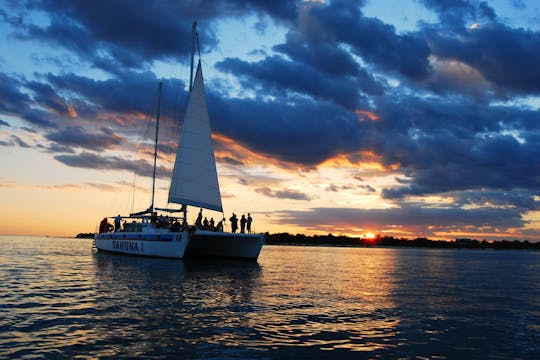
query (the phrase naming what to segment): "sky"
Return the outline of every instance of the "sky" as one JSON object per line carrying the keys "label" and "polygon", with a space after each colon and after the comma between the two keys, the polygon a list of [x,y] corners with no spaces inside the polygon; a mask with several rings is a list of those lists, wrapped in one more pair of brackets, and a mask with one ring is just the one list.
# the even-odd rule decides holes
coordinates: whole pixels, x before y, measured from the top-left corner
{"label": "sky", "polygon": [[[376,234],[408,238],[514,240],[540,241],[540,2],[523,0],[283,1],[240,0],[226,1],[144,1],[0,0],[0,234],[67,236],[96,231],[101,218],[147,209],[150,203],[153,144],[158,83],[163,82],[156,205],[166,207],[169,179],[187,97],[192,22],[197,19],[203,70],[225,217],[252,213],[254,231],[365,236]],[[208,217],[220,218],[221,214],[205,211]],[[189,217],[194,219],[199,209],[190,209]]]}

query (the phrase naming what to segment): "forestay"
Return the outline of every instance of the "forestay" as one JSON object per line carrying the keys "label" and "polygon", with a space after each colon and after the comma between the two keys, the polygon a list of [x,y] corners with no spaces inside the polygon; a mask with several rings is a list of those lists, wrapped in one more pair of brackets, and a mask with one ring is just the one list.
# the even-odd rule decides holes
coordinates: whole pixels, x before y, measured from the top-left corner
{"label": "forestay", "polygon": [[169,202],[200,207],[218,211],[222,211],[222,206],[210,127],[200,59],[199,61],[195,78],[190,94],[175,162],[173,174],[168,198]]}

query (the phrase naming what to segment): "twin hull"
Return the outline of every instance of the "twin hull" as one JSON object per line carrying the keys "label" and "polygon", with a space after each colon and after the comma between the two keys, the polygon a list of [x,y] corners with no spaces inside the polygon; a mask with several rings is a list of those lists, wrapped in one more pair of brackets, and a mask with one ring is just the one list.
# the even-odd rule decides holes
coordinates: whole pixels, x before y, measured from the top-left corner
{"label": "twin hull", "polygon": [[98,250],[116,253],[145,256],[173,258],[180,259],[190,255],[216,256],[257,260],[265,238],[259,234],[237,234],[198,230],[191,232],[187,230],[180,232],[127,232],[101,233],[95,235],[95,245]]}

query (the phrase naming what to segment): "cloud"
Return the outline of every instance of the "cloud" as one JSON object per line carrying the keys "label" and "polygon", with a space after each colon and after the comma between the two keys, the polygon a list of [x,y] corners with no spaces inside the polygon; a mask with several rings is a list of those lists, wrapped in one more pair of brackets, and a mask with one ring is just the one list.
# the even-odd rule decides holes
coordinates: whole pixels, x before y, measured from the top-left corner
{"label": "cloud", "polygon": [[428,58],[431,52],[427,42],[420,35],[413,33],[406,33],[398,34],[393,26],[384,23],[379,19],[365,17],[360,10],[356,10],[347,2],[335,1],[328,5],[314,6],[308,16],[312,17],[316,26],[309,27],[306,31],[311,33],[320,31],[326,34],[322,41],[332,41],[349,45],[353,53],[376,67],[413,80],[420,80],[426,78],[431,73]]}
{"label": "cloud", "polygon": [[[87,152],[83,152],[75,155],[59,155],[53,156],[56,160],[66,165],[71,167],[95,169],[108,170],[125,170],[133,172],[140,176],[151,177],[153,170],[153,165],[144,160],[134,160],[113,156],[103,156]],[[156,170],[156,176],[162,178],[166,178],[170,176],[170,171],[162,166],[158,166]]]}
{"label": "cloud", "polygon": [[455,204],[461,206],[484,206],[507,207],[512,207],[523,210],[536,210],[540,204],[535,198],[535,194],[529,190],[519,189],[510,191],[494,190],[480,189],[482,190],[470,190],[459,192],[454,194]]}
{"label": "cloud", "polygon": [[360,130],[356,115],[332,104],[322,102],[316,103],[309,100],[298,100],[293,104],[282,104],[278,102],[268,102],[251,99],[222,99],[210,93],[209,104],[213,130],[227,137],[235,140],[253,151],[273,157],[282,161],[312,166],[322,162],[338,153],[354,151],[359,147]]}
{"label": "cloud", "polygon": [[0,146],[12,147],[17,146],[23,148],[31,148],[32,146],[30,145],[19,137],[19,136],[13,134],[12,133],[7,140],[0,140]]}
{"label": "cloud", "polygon": [[[20,38],[44,41],[54,45],[59,45],[72,51],[84,59],[93,63],[104,70],[114,72],[117,67],[140,68],[152,60],[176,57],[179,53],[187,54],[190,50],[190,44],[176,41],[179,39],[189,39],[191,35],[191,21],[194,14],[187,9],[188,4],[180,3],[170,3],[166,6],[157,6],[151,1],[134,7],[127,1],[115,1],[103,6],[92,4],[59,0],[53,1],[34,2],[34,7],[47,13],[51,20],[46,26],[30,23],[25,28],[19,27],[17,34]],[[205,39],[204,46],[215,45],[215,36],[206,28],[200,30]],[[182,20],[184,14],[191,18]],[[200,10],[198,15],[204,15]],[[208,10],[215,7],[208,6]],[[160,41],[153,41],[159,37]]]}
{"label": "cloud", "polygon": [[267,187],[263,187],[255,189],[256,192],[272,198],[287,199],[307,201],[312,200],[312,197],[304,193],[294,190],[287,189],[283,190],[274,190]]}
{"label": "cloud", "polygon": [[381,156],[382,163],[387,165],[396,164],[408,179],[407,185],[383,189],[382,196],[388,199],[400,198],[409,195],[426,195],[455,190],[494,188],[509,190],[516,188],[539,189],[537,178],[540,171],[540,165],[536,160],[540,154],[537,144],[538,138],[538,130],[533,130],[537,111],[506,106],[483,106],[472,101],[456,100],[423,99],[412,97],[402,97],[399,103],[379,102],[377,106],[384,121],[369,124],[372,130],[362,143]]}
{"label": "cloud", "polygon": [[76,191],[87,190],[88,188],[92,188],[100,190],[100,191],[115,192],[119,191],[119,187],[115,185],[106,184],[98,183],[87,182],[85,183],[70,183],[51,185],[46,185],[40,186],[48,190],[55,190]]}
{"label": "cloud", "polygon": [[405,206],[400,208],[380,209],[333,208],[313,208],[309,210],[284,210],[277,213],[278,222],[314,230],[335,229],[376,229],[382,232],[390,231],[399,232],[407,231],[418,234],[433,234],[437,232],[448,232],[471,231],[471,228],[483,229],[485,231],[506,231],[510,229],[521,228],[526,224],[519,210],[488,207],[482,207],[473,209],[424,207],[412,206]]}
{"label": "cloud", "polygon": [[377,191],[376,189],[369,185],[360,185],[360,188],[367,190],[367,191],[372,193]]}
{"label": "cloud", "polygon": [[[272,96],[285,97],[289,91],[310,96],[317,100],[324,100],[331,101],[346,108],[352,109],[359,105],[359,92],[365,83],[353,78],[345,78],[338,81],[303,64],[289,61],[277,56],[273,56],[256,63],[249,63],[236,58],[234,59],[229,58],[217,64],[217,68],[225,72],[229,72],[236,75],[240,80],[243,86]],[[371,87],[378,87],[371,78]]]}
{"label": "cloud", "polygon": [[71,116],[70,109],[69,105],[66,100],[57,93],[56,89],[49,84],[44,83],[35,81],[30,81],[26,83],[26,87],[30,90],[34,92],[33,101],[40,107],[45,109],[49,109],[52,113],[57,114],[61,116]]}
{"label": "cloud", "polygon": [[5,114],[18,114],[21,110],[31,105],[31,98],[26,94],[20,91],[23,84],[18,78],[8,75],[4,73],[0,73],[0,111]]}
{"label": "cloud", "polygon": [[82,148],[91,150],[102,149],[109,149],[121,145],[123,141],[122,137],[105,128],[99,129],[99,132],[91,133],[87,130],[79,126],[70,126],[49,134],[45,137],[50,141],[57,143],[58,145],[69,146],[73,148]]}
{"label": "cloud", "polygon": [[487,80],[491,82],[503,91],[521,94],[540,94],[540,74],[530,70],[535,68],[540,59],[540,32],[519,28],[511,28],[506,25],[496,22],[489,22],[476,29],[467,31],[461,31],[457,34],[441,30],[440,26],[426,26],[424,33],[431,45],[433,53],[439,58],[449,60],[456,60],[476,70]]}
{"label": "cloud", "polygon": [[97,67],[111,73],[116,73],[119,68],[143,69],[156,60],[187,59],[191,49],[191,41],[178,41],[178,39],[191,39],[193,18],[207,26],[200,26],[198,30],[204,53],[217,46],[218,41],[212,23],[225,14],[232,17],[255,14],[268,14],[278,21],[290,21],[295,18],[297,6],[295,2],[287,1],[235,1],[219,3],[206,0],[199,1],[195,7],[192,3],[176,2],[161,3],[149,0],[134,7],[129,0],[118,0],[101,6],[91,3],[54,0],[52,1],[35,1],[31,3],[33,9],[42,11],[48,15],[50,21],[44,25],[40,23],[33,23],[24,9],[15,17],[21,20],[12,23],[17,25],[15,35],[19,38],[34,41],[40,41],[65,48],[78,55],[81,60],[90,62]]}

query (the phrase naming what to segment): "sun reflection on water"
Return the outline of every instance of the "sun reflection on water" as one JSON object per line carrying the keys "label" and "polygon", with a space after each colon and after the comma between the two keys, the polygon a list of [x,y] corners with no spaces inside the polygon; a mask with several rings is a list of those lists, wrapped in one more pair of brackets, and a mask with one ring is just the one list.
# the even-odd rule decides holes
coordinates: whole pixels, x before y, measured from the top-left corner
{"label": "sun reflection on water", "polygon": [[[212,342],[246,346],[271,347],[293,346],[298,347],[317,347],[322,350],[335,349],[344,349],[360,351],[369,351],[397,346],[386,341],[390,337],[397,337],[396,327],[400,322],[394,310],[395,305],[390,295],[395,286],[393,274],[396,261],[391,251],[379,252],[375,249],[359,249],[355,250],[336,248],[331,250],[318,248],[302,248],[298,251],[293,247],[271,249],[278,253],[262,267],[261,285],[252,295],[252,304],[262,304],[256,311],[249,312],[231,324],[231,332],[216,335],[208,340]],[[242,328],[252,329],[250,336],[238,338],[235,334]],[[283,277],[283,267],[287,267],[285,273],[291,275]]]}

